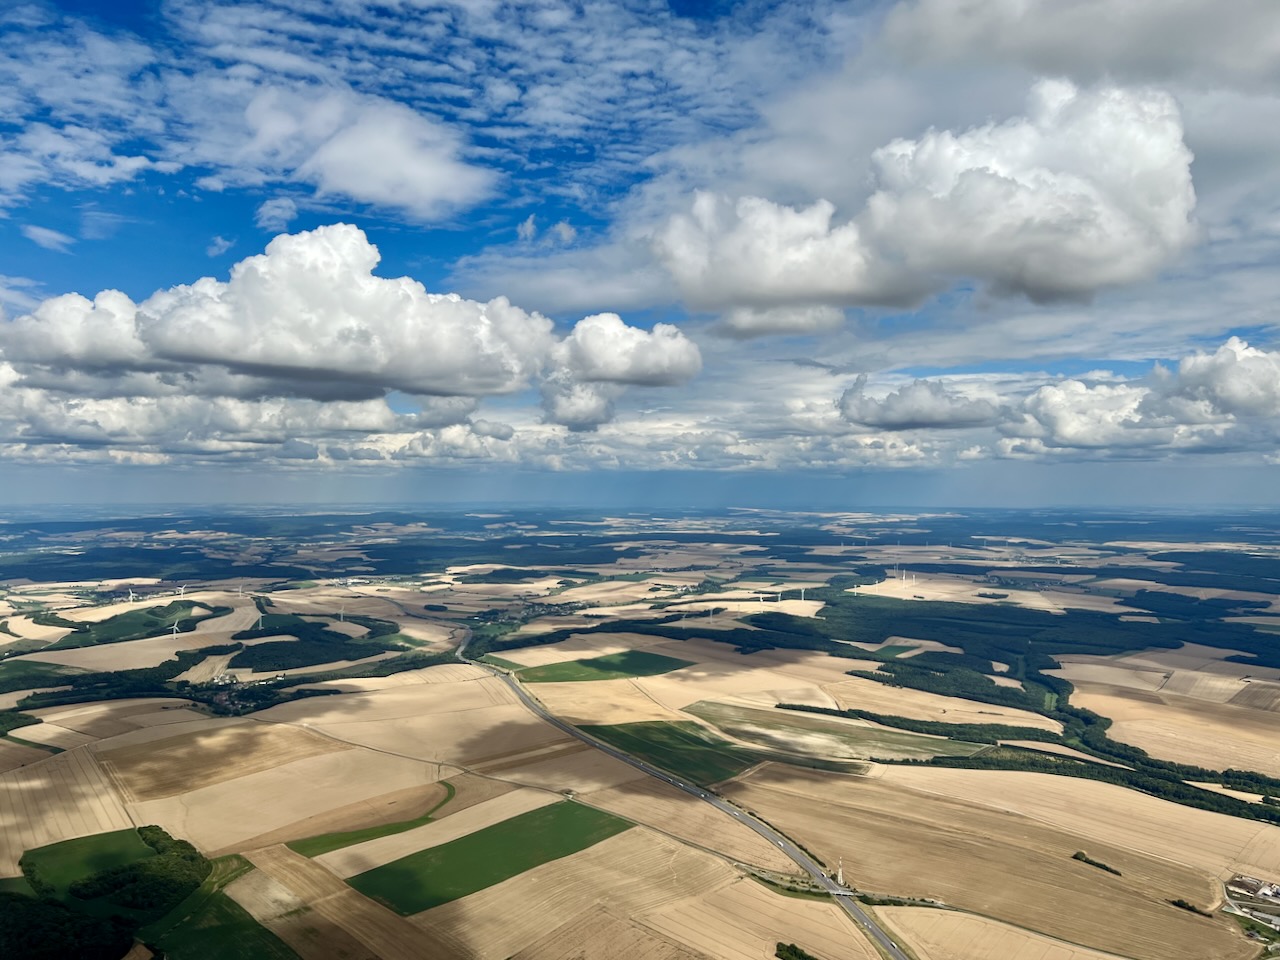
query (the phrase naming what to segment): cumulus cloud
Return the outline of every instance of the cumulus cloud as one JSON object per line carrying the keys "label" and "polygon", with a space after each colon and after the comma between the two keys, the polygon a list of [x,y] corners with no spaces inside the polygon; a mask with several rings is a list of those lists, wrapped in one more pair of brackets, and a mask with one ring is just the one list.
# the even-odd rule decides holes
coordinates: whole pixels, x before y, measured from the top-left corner
{"label": "cumulus cloud", "polygon": [[1174,371],[1158,365],[1150,379],[1151,392],[1144,402],[1144,410],[1150,414],[1174,416],[1185,422],[1199,420],[1209,422],[1225,417],[1250,418],[1268,418],[1280,416],[1280,353],[1265,351],[1251,346],[1238,337],[1232,337],[1211,354],[1200,352],[1181,359]]}
{"label": "cumulus cloud", "polygon": [[[698,348],[672,325],[633,329],[614,314],[588,317],[561,339],[548,318],[519,309],[503,298],[478,303],[452,294],[432,294],[411,278],[385,279],[374,275],[379,252],[357,228],[341,224],[274,239],[263,254],[236,263],[227,281],[205,279],[163,290],[138,304],[119,291],[103,291],[92,300],[74,293],[44,300],[11,321],[0,322],[0,370],[10,399],[0,418],[8,417],[11,437],[25,442],[116,443],[124,446],[174,445],[176,436],[228,449],[233,437],[278,445],[278,457],[316,459],[319,448],[312,438],[335,439],[334,449],[349,449],[336,435],[429,433],[435,440],[410,449],[414,456],[457,449],[462,456],[479,440],[489,449],[515,436],[509,423],[481,420],[470,422],[482,396],[513,394],[543,384],[553,420],[579,430],[605,422],[613,415],[613,401],[628,387],[661,387],[685,382],[701,369]],[[316,446],[315,457],[290,441]],[[385,398],[401,394],[392,411]]]}
{"label": "cumulus cloud", "polygon": [[70,245],[75,242],[73,237],[55,230],[35,225],[23,225],[19,228],[24,236],[44,249],[62,253],[68,253]]}
{"label": "cumulus cloud", "polygon": [[701,370],[701,357],[697,346],[672,324],[659,323],[648,331],[626,325],[617,314],[599,314],[581,319],[569,335],[554,348],[553,355],[557,362],[578,380],[648,386],[667,386],[686,382]]}
{"label": "cumulus cloud", "polygon": [[1022,294],[1035,301],[1088,297],[1096,291],[1150,277],[1192,242],[1194,197],[1179,112],[1171,96],[1155,90],[1106,87],[1083,91],[1064,81],[1042,81],[1033,88],[1027,116],[957,132],[932,130],[916,140],[895,140],[872,154],[876,190],[856,217],[837,224],[835,206],[825,200],[795,208],[757,197],[730,198],[709,193],[698,193],[690,213],[674,216],[655,234],[654,249],[693,306],[768,309],[797,305],[909,304],[959,278],[973,278],[999,294]]}
{"label": "cumulus cloud", "polygon": [[214,236],[206,248],[206,255],[210,257],[217,257],[228,251],[235,243],[235,241],[226,239],[220,236]]}
{"label": "cumulus cloud", "polygon": [[839,400],[841,416],[853,423],[892,431],[930,428],[935,429],[949,429],[981,426],[994,423],[999,414],[998,407],[986,399],[969,397],[948,388],[941,382],[918,379],[896,390],[879,400],[865,395],[867,376],[861,374]]}

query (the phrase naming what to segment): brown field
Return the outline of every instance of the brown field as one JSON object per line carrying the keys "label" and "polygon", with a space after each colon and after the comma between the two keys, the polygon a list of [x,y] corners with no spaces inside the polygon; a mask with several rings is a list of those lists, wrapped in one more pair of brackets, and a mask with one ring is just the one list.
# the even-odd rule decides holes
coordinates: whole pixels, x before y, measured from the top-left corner
{"label": "brown field", "polygon": [[99,751],[99,760],[127,800],[134,803],[168,797],[187,792],[193,784],[207,786],[286,766],[294,761],[353,748],[294,727],[250,722],[196,732],[137,745]]}
{"label": "brown field", "polygon": [[455,788],[454,797],[434,814],[435,819],[443,819],[517,788],[512,784],[499,780],[470,773],[450,773],[447,779]]}
{"label": "brown field", "polygon": [[16,735],[21,739],[31,742],[67,750],[95,743],[97,738],[52,723],[47,722],[22,728]]}
{"label": "brown field", "polygon": [[[16,708],[19,702],[32,694],[66,690],[70,686],[58,686],[56,687],[45,687],[21,690],[0,694],[0,710],[7,710]],[[0,644],[0,649],[4,645]]]}
{"label": "brown field", "polygon": [[587,682],[539,683],[530,691],[553,714],[572,723],[607,724],[660,720],[688,720],[684,714],[659,704],[653,699],[630,678]]}
{"label": "brown field", "polygon": [[569,789],[581,794],[602,790],[646,777],[633,767],[585,745],[570,742],[569,749],[550,754],[531,757],[526,761],[493,774],[503,779],[522,785],[557,791]]}
{"label": "brown field", "polygon": [[314,859],[335,875],[345,879],[419,851],[443,844],[518,815],[563,800],[562,796],[551,792],[528,789],[516,789],[437,821],[400,833],[363,842],[318,856]]}
{"label": "brown field", "polygon": [[240,851],[258,836],[283,831],[288,840],[315,835],[308,825],[312,818],[393,792],[426,785],[442,778],[436,765],[359,749],[344,749],[291,762],[281,767],[206,786],[198,786],[184,794],[132,804],[130,810],[139,823],[157,823],[214,855]]}
{"label": "brown field", "polygon": [[627,633],[602,633],[586,635],[574,635],[559,643],[497,652],[501,658],[525,666],[538,666],[621,653],[630,650],[643,650],[668,641],[664,638]]}
{"label": "brown field", "polygon": [[[224,727],[240,725],[250,721],[233,717],[208,717],[193,711],[181,710],[171,712],[175,722],[161,724],[141,725],[135,730],[112,737],[107,741],[97,741],[92,748],[97,752],[106,749],[114,749],[212,730]],[[159,716],[156,714],[146,714],[135,717],[138,721]]]}
{"label": "brown field", "polygon": [[333,832],[341,832],[394,823],[417,818],[436,806],[448,793],[442,783],[430,783],[398,790],[361,800],[294,822],[283,828],[246,839],[242,844],[246,849],[277,844]]}
{"label": "brown field", "polygon": [[291,702],[256,714],[263,720],[290,723],[299,722],[336,739],[398,755],[432,761],[470,765],[567,740],[564,734],[532,715],[499,679],[488,677],[464,682],[421,684],[341,696]]}
{"label": "brown field", "polygon": [[1272,776],[1280,776],[1280,721],[1272,712],[1190,698],[1162,692],[1151,693],[1103,684],[1078,683],[1071,703],[1111,718],[1114,722],[1108,733],[1113,739],[1140,747],[1158,758],[1220,770],[1231,768],[1252,770]]}
{"label": "brown field", "polygon": [[921,960],[1073,960],[1123,960],[1115,955],[1057,941],[1029,931],[970,914],[917,907],[877,907],[874,912],[896,932],[898,940],[913,949]]}
{"label": "brown field", "polygon": [[1280,827],[1173,804],[1112,784],[1026,772],[929,769],[887,766],[881,768],[883,780],[914,792],[926,792],[1018,814],[1109,845],[1192,867],[1208,875],[1225,879],[1235,872],[1269,875],[1280,872]]}
{"label": "brown field", "polygon": [[49,758],[52,754],[45,750],[27,746],[10,740],[0,739],[0,774],[15,769]]}
{"label": "brown field", "polygon": [[485,678],[491,675],[487,670],[467,664],[446,664],[393,674],[386,677],[356,678],[345,680],[322,681],[304,684],[309,688],[338,690],[342,692],[363,693],[427,683],[452,683]]}
{"label": "brown field", "polygon": [[252,870],[225,887],[224,892],[243,907],[256,920],[295,950],[303,960],[377,960],[376,956],[339,926],[318,914],[282,884],[261,870]]}
{"label": "brown field", "polygon": [[635,827],[570,856],[541,865],[487,889],[410,917],[411,923],[430,935],[465,942],[473,955],[488,960],[502,960],[587,913],[603,911],[628,918],[721,886],[735,879],[736,873],[720,860],[677,843],[643,827]]}
{"label": "brown field", "polygon": [[174,678],[177,683],[183,681],[196,684],[209,682],[220,675],[228,672],[229,663],[238,654],[231,653],[223,655],[206,656],[203,660]]}
{"label": "brown field", "polygon": [[753,960],[772,956],[777,942],[795,943],[803,949],[826,960],[877,960],[878,953],[836,904],[787,897],[773,892],[754,880],[742,878],[703,895],[683,900],[643,916],[642,923],[694,949],[724,960]]}
{"label": "brown field", "polygon": [[[153,667],[172,659],[178,651],[195,649],[213,645],[216,641],[197,630],[172,636],[168,634],[152,638],[61,650],[43,651],[25,655],[21,659],[80,668],[87,670],[120,670]],[[246,642],[250,644],[271,639],[290,639],[285,638],[265,638]]]}
{"label": "brown field", "polygon": [[0,876],[16,876],[20,873],[17,862],[23,850],[77,837],[126,828],[135,825],[88,749],[73,749],[30,766],[0,774]]}
{"label": "brown field", "polygon": [[[1115,846],[1022,816],[969,802],[908,789],[900,782],[823,774],[768,765],[722,789],[728,797],[763,816],[830,863],[843,856],[846,875],[861,889],[909,896],[938,898],[949,904],[1062,939],[1141,960],[1244,960],[1255,952],[1226,918],[1210,921],[1170,906],[1166,900],[1182,898],[1207,908],[1219,901],[1220,889],[1210,874]],[[1081,849],[1124,873],[1119,877],[1070,859]]]}
{"label": "brown field", "polygon": [[334,925],[382,960],[420,960],[424,957],[471,957],[462,942],[441,934],[423,932],[390,910],[360,895],[312,861],[280,845],[247,852],[246,856],[265,874],[286,889],[291,896],[308,905],[323,920]]}
{"label": "brown field", "polygon": [[71,628],[54,627],[44,626],[33,623],[29,617],[24,616],[10,617],[6,622],[9,629],[20,638],[40,640],[51,643],[61,639],[71,633]]}
{"label": "brown field", "polygon": [[772,844],[738,821],[680,790],[651,777],[644,777],[617,787],[581,795],[579,799],[583,802],[645,825],[689,843],[715,851],[735,861],[784,874],[797,872],[796,864]]}
{"label": "brown field", "polygon": [[98,739],[113,737],[146,727],[159,726],[204,717],[188,708],[192,705],[190,701],[164,698],[141,698],[97,702],[42,708],[30,712],[45,722]]}
{"label": "brown field", "polygon": [[634,921],[615,916],[605,911],[588,910],[547,934],[538,941],[515,954],[512,960],[564,960],[567,956],[579,960],[612,960],[619,957],[628,960],[705,960],[706,955],[692,952],[662,935],[644,928]]}
{"label": "brown field", "polygon": [[873,680],[851,677],[838,684],[831,684],[825,688],[841,708],[855,708],[883,714],[954,723],[988,723],[1009,724],[1061,732],[1060,724],[1042,715],[1018,709],[986,704],[905,688],[890,687]]}

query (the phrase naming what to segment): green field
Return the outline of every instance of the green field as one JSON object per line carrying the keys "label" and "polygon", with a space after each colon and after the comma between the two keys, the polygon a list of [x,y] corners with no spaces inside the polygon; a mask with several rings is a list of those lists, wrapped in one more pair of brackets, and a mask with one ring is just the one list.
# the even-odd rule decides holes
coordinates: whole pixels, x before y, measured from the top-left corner
{"label": "green field", "polygon": [[15,893],[27,896],[36,896],[34,892],[24,877],[12,877],[8,878],[0,878],[0,893]]}
{"label": "green field", "polygon": [[456,900],[516,876],[540,864],[566,857],[630,828],[632,823],[604,812],[568,800],[519,815],[450,842],[413,854],[348,879],[349,884],[359,892],[386,905],[403,915],[410,915]]}
{"label": "green field", "polygon": [[688,780],[705,785],[729,779],[768,757],[759,753],[738,747],[715,736],[696,723],[685,721],[647,721],[605,726],[582,725],[582,730],[620,749]]}
{"label": "green field", "polygon": [[134,828],[121,830],[64,841],[26,851],[19,862],[25,871],[32,870],[39,883],[50,888],[54,896],[72,902],[67,888],[76,881],[111,868],[124,866],[156,855],[156,851],[143,842]]}
{"label": "green field", "polygon": [[230,612],[230,608],[220,607],[206,613],[195,614],[196,603],[182,600],[163,605],[128,611],[99,622],[74,623],[52,614],[42,614],[32,618],[37,622],[47,622],[52,625],[73,626],[74,631],[45,649],[60,649],[75,648],[105,643],[122,642],[156,636],[172,630],[175,621],[180,632],[191,632],[200,621]]}
{"label": "green field", "polygon": [[159,946],[171,960],[299,960],[294,952],[221,891],[229,883],[255,868],[238,854],[214,859],[212,872],[197,891],[184,900],[161,920],[140,930],[138,936],[145,942]]}
{"label": "green field", "polygon": [[57,686],[64,682],[66,677],[86,671],[33,661],[11,660],[0,664],[0,693],[10,692],[44,686]]}
{"label": "green field", "polygon": [[754,708],[709,701],[701,701],[684,708],[687,712],[708,721],[729,736],[774,751],[795,756],[837,759],[872,759],[913,760],[944,756],[966,757],[987,749],[987,745],[918,734],[870,723],[843,722],[809,714]]}
{"label": "green field", "polygon": [[661,675],[692,665],[692,662],[643,651],[631,650],[625,652],[592,658],[527,668],[520,672],[520,680],[528,683],[590,681]]}
{"label": "green field", "polygon": [[325,834],[287,843],[289,848],[306,857],[314,857],[358,843],[400,833],[432,822],[432,815],[452,800],[456,792],[454,786],[446,781],[441,782],[447,791],[446,797],[420,817],[403,821],[351,831]]}

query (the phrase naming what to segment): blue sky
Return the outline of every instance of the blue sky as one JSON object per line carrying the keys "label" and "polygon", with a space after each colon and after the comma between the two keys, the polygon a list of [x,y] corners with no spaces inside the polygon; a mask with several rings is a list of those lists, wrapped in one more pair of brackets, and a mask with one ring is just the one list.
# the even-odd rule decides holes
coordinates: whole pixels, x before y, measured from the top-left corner
{"label": "blue sky", "polygon": [[618,3],[308,0],[11,3],[0,16],[0,469],[10,500],[136,500],[138,490],[209,489],[232,499],[455,499],[473,489],[490,498],[640,498],[660,488],[698,500],[847,496],[861,501],[1126,503],[1145,488],[1185,502],[1274,502],[1280,437],[1280,359],[1275,320],[1280,223],[1280,10],[1266,0],[1240,0],[1230,18],[1203,1],[902,0],[882,3]]}

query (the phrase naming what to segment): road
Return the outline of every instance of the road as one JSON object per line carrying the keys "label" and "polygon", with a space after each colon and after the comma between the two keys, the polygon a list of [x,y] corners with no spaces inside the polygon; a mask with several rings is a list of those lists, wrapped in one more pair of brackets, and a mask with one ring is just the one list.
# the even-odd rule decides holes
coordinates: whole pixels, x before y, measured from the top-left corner
{"label": "road", "polygon": [[470,639],[470,631],[455,651],[459,660],[491,671],[508,685],[525,706],[542,719],[568,735],[584,742],[618,760],[714,806],[725,814],[733,817],[776,846],[807,872],[892,960],[910,960],[894,941],[859,904],[851,893],[831,879],[813,859],[778,831],[727,801],[692,784],[685,783],[678,778],[578,729],[549,713],[511,674],[465,656],[465,648]]}

